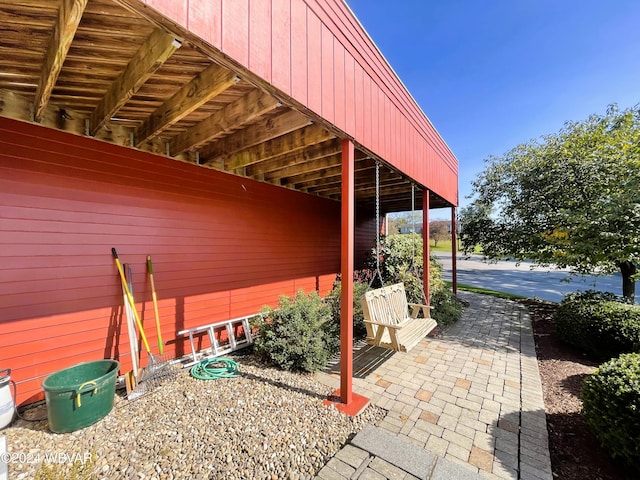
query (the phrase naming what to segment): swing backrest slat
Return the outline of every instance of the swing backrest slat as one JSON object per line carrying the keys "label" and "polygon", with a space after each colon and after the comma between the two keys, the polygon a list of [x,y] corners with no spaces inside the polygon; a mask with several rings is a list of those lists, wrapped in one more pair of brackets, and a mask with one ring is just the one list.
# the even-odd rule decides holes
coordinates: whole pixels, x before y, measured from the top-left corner
{"label": "swing backrest slat", "polygon": [[398,283],[366,292],[365,297],[371,321],[392,325],[397,325],[409,317],[408,305],[403,283]]}

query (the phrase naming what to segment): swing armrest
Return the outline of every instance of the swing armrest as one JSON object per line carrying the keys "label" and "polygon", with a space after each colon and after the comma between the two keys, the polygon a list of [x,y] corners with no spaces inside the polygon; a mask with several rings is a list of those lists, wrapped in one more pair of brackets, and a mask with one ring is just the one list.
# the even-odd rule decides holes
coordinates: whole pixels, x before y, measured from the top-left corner
{"label": "swing armrest", "polygon": [[424,308],[432,309],[435,307],[428,305],[419,304],[413,303],[409,303],[408,305],[411,307],[415,307]]}
{"label": "swing armrest", "polygon": [[376,325],[383,327],[387,327],[391,329],[400,329],[412,318],[408,318],[398,324],[391,324],[369,320],[365,319],[364,322],[369,324]]}
{"label": "swing armrest", "polygon": [[433,309],[433,306],[420,304],[410,303],[408,304],[411,309],[411,316],[412,318],[416,318],[420,310],[422,310],[425,317],[426,318],[430,318],[430,310]]}

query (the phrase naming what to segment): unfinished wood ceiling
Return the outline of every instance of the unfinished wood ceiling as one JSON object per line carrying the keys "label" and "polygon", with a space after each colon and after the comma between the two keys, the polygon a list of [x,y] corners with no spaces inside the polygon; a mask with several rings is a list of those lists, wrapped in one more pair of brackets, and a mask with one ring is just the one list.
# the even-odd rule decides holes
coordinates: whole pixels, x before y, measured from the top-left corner
{"label": "unfinished wood ceiling", "polygon": [[[0,42],[0,115],[20,119],[154,153],[339,201],[341,189],[341,133],[317,117],[295,110],[287,100],[249,80],[247,72],[230,70],[223,58],[209,58],[194,45],[161,28],[115,0],[0,0],[1,31]],[[411,209],[411,181],[383,163],[380,169],[380,193],[383,211],[398,211]],[[375,198],[375,158],[356,149],[356,202],[372,208]],[[431,207],[445,206],[443,200],[431,194]],[[421,193],[417,188],[416,205],[421,206]]]}

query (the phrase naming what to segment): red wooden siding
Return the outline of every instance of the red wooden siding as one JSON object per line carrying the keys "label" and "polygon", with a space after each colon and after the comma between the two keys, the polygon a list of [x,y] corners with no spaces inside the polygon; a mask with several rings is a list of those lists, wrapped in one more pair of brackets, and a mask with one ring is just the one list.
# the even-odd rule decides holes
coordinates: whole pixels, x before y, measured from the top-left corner
{"label": "red wooden siding", "polygon": [[[357,270],[363,268],[365,262],[368,258],[371,251],[376,246],[376,229],[375,212],[357,210],[355,214],[355,231],[354,248],[355,252],[354,259],[354,268]],[[384,218],[382,216],[381,222]]]}
{"label": "red wooden siding", "polygon": [[[426,187],[453,204],[457,204],[457,160],[342,0],[221,0],[209,6],[210,0],[140,0],[194,33],[233,59],[241,67],[251,71],[338,127],[360,144],[369,149]],[[255,14],[266,19],[264,23],[250,20]],[[267,4],[272,14],[271,24],[266,21]],[[211,14],[205,19],[211,26],[205,26],[201,11]],[[368,118],[372,119],[371,133],[368,133]],[[219,17],[217,6],[220,2],[222,6]]]}
{"label": "red wooden siding", "polygon": [[[156,340],[149,282],[145,270],[146,255],[152,255],[163,335],[169,353],[181,354],[188,348],[182,339],[175,340],[177,330],[258,312],[265,304],[274,305],[281,294],[293,295],[299,289],[329,292],[340,266],[340,207],[338,203],[102,142],[0,117],[0,348],[0,367],[13,369],[12,376],[18,383],[19,403],[38,396],[42,379],[48,374],[81,361],[110,357],[120,358],[125,371],[131,367],[121,288],[110,250],[116,246],[122,261],[132,265],[134,281],[133,291],[152,346]],[[370,248],[373,237],[362,218],[361,248]]]}

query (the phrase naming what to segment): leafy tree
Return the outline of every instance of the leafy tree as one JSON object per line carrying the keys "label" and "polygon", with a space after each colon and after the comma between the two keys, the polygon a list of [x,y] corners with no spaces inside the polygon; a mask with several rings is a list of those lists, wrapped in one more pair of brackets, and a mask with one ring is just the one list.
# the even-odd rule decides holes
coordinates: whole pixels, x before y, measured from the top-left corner
{"label": "leafy tree", "polygon": [[387,234],[392,235],[390,234],[395,234],[400,232],[400,226],[398,223],[398,219],[389,215],[387,217]]}
{"label": "leafy tree", "polygon": [[461,212],[462,239],[465,251],[470,251],[476,245],[480,245],[486,256],[495,259],[510,256],[520,260],[530,259],[538,264],[572,268],[575,272],[608,274],[620,270],[623,281],[623,296],[632,299],[635,295],[635,282],[640,255],[640,106],[621,111],[615,105],[610,105],[605,115],[593,115],[581,122],[567,122],[559,132],[516,147],[501,157],[489,157],[486,167],[473,184],[474,201]]}
{"label": "leafy tree", "polygon": [[437,247],[439,241],[448,240],[451,238],[450,227],[450,222],[443,220],[437,220],[429,222],[429,231],[430,237],[434,242],[434,246]]}

